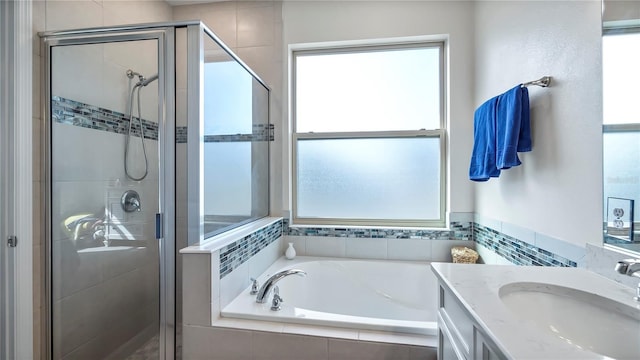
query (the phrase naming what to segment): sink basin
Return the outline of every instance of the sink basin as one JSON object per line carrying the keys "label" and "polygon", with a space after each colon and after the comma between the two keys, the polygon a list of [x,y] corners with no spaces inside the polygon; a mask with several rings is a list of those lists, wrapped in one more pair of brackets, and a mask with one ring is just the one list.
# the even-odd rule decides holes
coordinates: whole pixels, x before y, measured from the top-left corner
{"label": "sink basin", "polygon": [[640,359],[640,305],[634,307],[611,300],[604,297],[572,288],[541,283],[520,282],[505,285],[500,288],[499,295],[503,303],[520,319],[530,326],[555,336],[567,343],[582,349],[615,359]]}

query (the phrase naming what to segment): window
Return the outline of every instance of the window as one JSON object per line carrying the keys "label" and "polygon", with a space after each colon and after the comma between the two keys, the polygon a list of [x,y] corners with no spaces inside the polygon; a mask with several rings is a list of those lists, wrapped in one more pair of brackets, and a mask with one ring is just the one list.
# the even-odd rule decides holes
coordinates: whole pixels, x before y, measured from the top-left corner
{"label": "window", "polygon": [[293,51],[293,180],[293,224],[443,227],[444,223],[446,185],[445,176],[444,66],[443,43],[415,43],[398,45]]}

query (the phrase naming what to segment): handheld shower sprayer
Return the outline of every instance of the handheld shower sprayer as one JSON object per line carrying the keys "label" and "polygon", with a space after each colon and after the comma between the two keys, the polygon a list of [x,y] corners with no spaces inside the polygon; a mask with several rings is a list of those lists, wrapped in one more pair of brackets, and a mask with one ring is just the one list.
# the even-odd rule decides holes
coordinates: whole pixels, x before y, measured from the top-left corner
{"label": "handheld shower sprayer", "polygon": [[[144,127],[141,114],[140,97],[140,89],[147,86],[150,83],[158,79],[158,74],[153,75],[147,79],[141,74],[130,69],[126,70],[126,75],[129,79],[133,79],[136,75],[138,78],[138,82],[132,87],[130,96],[129,107],[129,127],[125,141],[124,164],[125,173],[128,178],[135,181],[141,181],[148,175],[148,162],[144,138]],[[145,166],[144,169],[144,174],[140,177],[135,177],[130,174],[127,161],[128,157],[129,144],[132,131],[132,124],[134,119],[133,112],[134,93],[137,89],[137,99],[138,119],[140,131],[140,135],[144,157]]]}
{"label": "handheld shower sprayer", "polygon": [[138,85],[143,86],[143,87],[149,85],[149,83],[150,83],[158,79],[158,74],[155,74],[148,78],[146,78],[142,77],[142,79],[139,83],[138,81]]}

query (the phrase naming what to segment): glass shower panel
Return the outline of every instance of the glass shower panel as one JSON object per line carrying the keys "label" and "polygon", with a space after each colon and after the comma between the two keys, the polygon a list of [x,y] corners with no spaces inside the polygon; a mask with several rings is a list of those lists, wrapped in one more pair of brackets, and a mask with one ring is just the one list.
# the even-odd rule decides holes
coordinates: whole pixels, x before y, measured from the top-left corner
{"label": "glass shower panel", "polygon": [[[159,73],[158,40],[153,39],[102,43],[63,45],[51,47],[51,202],[52,350],[54,359],[71,358],[93,359],[112,358],[159,358],[159,278],[159,244],[155,232],[155,216],[159,211],[159,82],[154,78]],[[128,176],[125,172],[124,161],[128,163]],[[130,132],[128,147],[125,152],[125,143]],[[137,182],[131,178],[145,177]]]}
{"label": "glass shower panel", "polygon": [[210,37],[205,34],[204,65],[203,81],[204,85],[204,225],[205,238],[268,214],[268,142],[271,135],[268,119],[268,89],[258,82],[246,68],[232,57]]}

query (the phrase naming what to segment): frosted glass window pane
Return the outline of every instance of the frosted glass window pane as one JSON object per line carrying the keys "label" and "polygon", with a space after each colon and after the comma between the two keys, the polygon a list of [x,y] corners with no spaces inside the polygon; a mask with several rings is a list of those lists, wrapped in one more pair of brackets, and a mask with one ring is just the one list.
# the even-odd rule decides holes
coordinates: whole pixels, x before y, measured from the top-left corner
{"label": "frosted glass window pane", "polygon": [[439,218],[440,194],[440,140],[436,138],[377,138],[375,139],[343,139],[299,140],[297,158],[297,216],[302,218],[379,219],[398,220],[426,220]]}
{"label": "frosted glass window pane", "polygon": [[[616,197],[636,200],[634,212],[636,219],[640,213],[640,196],[640,132],[621,132],[617,133],[607,133],[603,134],[603,158],[604,204],[606,204],[607,197]],[[606,205],[603,210],[606,219]]]}
{"label": "frosted glass window pane", "polygon": [[630,33],[632,34],[610,35],[603,37],[603,124],[617,124],[640,123],[640,108],[638,104],[637,85],[640,81],[640,37],[639,33]]}
{"label": "frosted glass window pane", "polygon": [[310,54],[301,54],[296,56],[296,132],[334,132],[439,129],[441,116],[440,77],[440,47],[395,49],[348,53]]}

